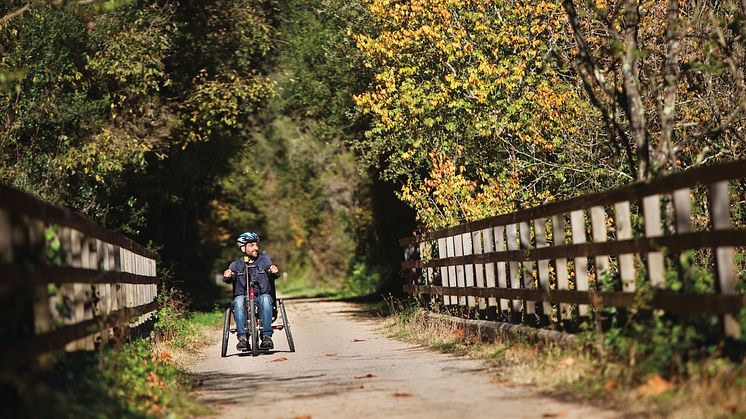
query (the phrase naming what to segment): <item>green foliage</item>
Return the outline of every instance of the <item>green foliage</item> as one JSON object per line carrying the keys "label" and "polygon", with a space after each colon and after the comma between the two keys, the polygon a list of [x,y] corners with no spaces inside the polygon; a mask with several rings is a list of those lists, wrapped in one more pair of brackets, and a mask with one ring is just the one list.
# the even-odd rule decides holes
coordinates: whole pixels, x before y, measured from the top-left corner
{"label": "green foliage", "polygon": [[220,310],[204,313],[192,313],[189,309],[190,302],[182,292],[174,288],[166,288],[158,296],[159,309],[156,314],[153,333],[158,341],[162,341],[175,348],[191,350],[202,342],[204,338],[198,331],[201,325],[210,324],[214,325],[219,323]]}
{"label": "green foliage", "polygon": [[193,384],[188,374],[173,364],[158,358],[146,340],[136,340],[117,349],[109,349],[97,357],[71,354],[57,362],[55,369],[37,377],[18,378],[14,381],[0,381],[0,388],[4,394],[0,414],[4,417],[38,417],[40,405],[52,416],[63,418],[101,418],[108,417],[137,418],[170,416],[179,417],[205,413],[205,409],[187,395]]}
{"label": "green foliage", "polygon": [[207,141],[213,137],[213,133],[216,128],[231,130],[246,128],[242,122],[248,114],[254,111],[256,105],[264,98],[270,96],[272,89],[271,82],[259,76],[242,77],[233,71],[213,79],[209,78],[206,71],[202,70],[195,79],[195,89],[191,96],[184,102],[183,111],[191,128],[186,141]]}
{"label": "green foliage", "polygon": [[586,183],[590,190],[618,182],[617,161],[609,161],[612,170],[599,170],[598,160],[588,159],[590,149],[601,144],[596,139],[585,141],[596,127],[587,118],[594,113],[582,99],[566,69],[552,65],[554,50],[565,48],[570,40],[562,30],[565,21],[559,3],[543,2],[446,1],[394,2],[364,1],[373,23],[354,32],[357,45],[375,75],[367,89],[355,97],[357,109],[371,118],[371,126],[355,144],[365,163],[382,168],[383,178],[399,180],[403,185],[400,198],[415,208],[420,222],[429,229],[451,225],[553,200],[558,196],[577,195],[576,185]]}
{"label": "green foliage", "polygon": [[377,291],[381,283],[381,272],[370,267],[364,261],[357,261],[352,264],[344,282],[339,286],[338,293],[342,296],[355,296],[368,295]]}

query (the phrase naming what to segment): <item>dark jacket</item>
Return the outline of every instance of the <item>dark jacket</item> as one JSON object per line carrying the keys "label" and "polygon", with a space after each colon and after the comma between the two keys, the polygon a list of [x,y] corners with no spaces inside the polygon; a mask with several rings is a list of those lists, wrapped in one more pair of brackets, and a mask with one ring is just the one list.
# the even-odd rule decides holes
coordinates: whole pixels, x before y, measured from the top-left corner
{"label": "dark jacket", "polygon": [[256,295],[265,294],[269,293],[274,295],[274,281],[279,275],[270,274],[268,270],[272,265],[271,259],[264,253],[260,253],[255,261],[248,261],[248,257],[244,255],[235,260],[230,264],[229,268],[235,275],[230,278],[224,278],[225,282],[233,282],[233,297],[244,295],[246,294],[246,274],[248,273],[253,284],[254,291]]}

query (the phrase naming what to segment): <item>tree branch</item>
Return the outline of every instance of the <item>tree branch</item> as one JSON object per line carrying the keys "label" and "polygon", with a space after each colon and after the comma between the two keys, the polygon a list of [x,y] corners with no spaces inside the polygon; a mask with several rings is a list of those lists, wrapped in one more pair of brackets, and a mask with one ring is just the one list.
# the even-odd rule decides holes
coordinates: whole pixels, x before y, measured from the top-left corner
{"label": "tree branch", "polygon": [[632,135],[637,148],[637,180],[647,180],[650,175],[648,142],[647,133],[647,122],[639,88],[638,65],[637,55],[638,51],[638,44],[637,40],[639,21],[639,6],[637,0],[627,0],[625,6],[625,32],[626,50],[622,65],[623,84],[628,106],[624,108],[631,123]]}
{"label": "tree branch", "polygon": [[675,155],[673,145],[674,139],[675,113],[680,73],[678,59],[678,55],[680,48],[679,0],[669,0],[667,10],[666,46],[667,45],[663,72],[665,84],[663,95],[663,108],[660,116],[661,130],[661,137],[657,153],[657,162],[662,169],[666,166],[675,167]]}
{"label": "tree branch", "polygon": [[24,13],[30,9],[32,4],[33,3],[29,2],[22,7],[14,11],[8,13],[2,17],[0,19],[0,25],[1,25],[14,18]]}

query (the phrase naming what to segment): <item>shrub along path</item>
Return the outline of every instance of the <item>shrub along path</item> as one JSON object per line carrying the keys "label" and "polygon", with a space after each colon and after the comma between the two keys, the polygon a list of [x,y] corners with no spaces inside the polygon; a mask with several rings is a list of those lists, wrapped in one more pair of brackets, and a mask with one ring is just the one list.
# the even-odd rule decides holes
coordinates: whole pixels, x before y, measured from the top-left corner
{"label": "shrub along path", "polygon": [[362,306],[350,303],[315,299],[285,300],[297,350],[290,354],[283,331],[274,333],[275,351],[253,358],[235,351],[236,337],[231,337],[228,357],[220,358],[220,330],[215,332],[214,343],[201,351],[199,360],[191,366],[201,383],[196,392],[198,399],[214,408],[217,416],[229,418],[315,418],[384,417],[427,417],[431,418],[480,417],[615,417],[617,413],[590,406],[560,401],[540,395],[528,388],[493,382],[482,361],[451,356],[387,338],[382,333],[380,320],[367,314]]}

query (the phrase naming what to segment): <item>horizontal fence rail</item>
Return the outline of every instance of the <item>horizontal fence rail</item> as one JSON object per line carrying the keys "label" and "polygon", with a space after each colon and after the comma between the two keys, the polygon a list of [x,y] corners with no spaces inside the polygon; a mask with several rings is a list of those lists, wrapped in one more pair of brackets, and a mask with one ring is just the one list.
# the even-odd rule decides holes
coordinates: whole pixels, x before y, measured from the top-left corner
{"label": "horizontal fence rail", "polygon": [[[403,291],[417,296],[428,295],[432,303],[490,317],[520,322],[529,319],[566,322],[586,317],[606,306],[655,308],[677,313],[705,313],[721,315],[724,334],[739,338],[741,331],[736,318],[746,305],[746,298],[736,287],[746,279],[741,276],[734,255],[746,246],[746,202],[746,160],[703,167],[618,189],[586,195],[399,239],[406,255],[401,267],[408,281]],[[733,220],[732,203],[737,203],[739,218]]]}
{"label": "horizontal fence rail", "polygon": [[67,351],[93,350],[97,342],[108,340],[114,333],[126,334],[127,330],[141,325],[151,317],[157,307],[158,286],[159,281],[156,275],[156,253],[120,234],[104,228],[68,209],[53,205],[0,184],[0,312],[4,321],[0,326],[0,370],[16,368],[39,358],[43,354],[63,349]]}

